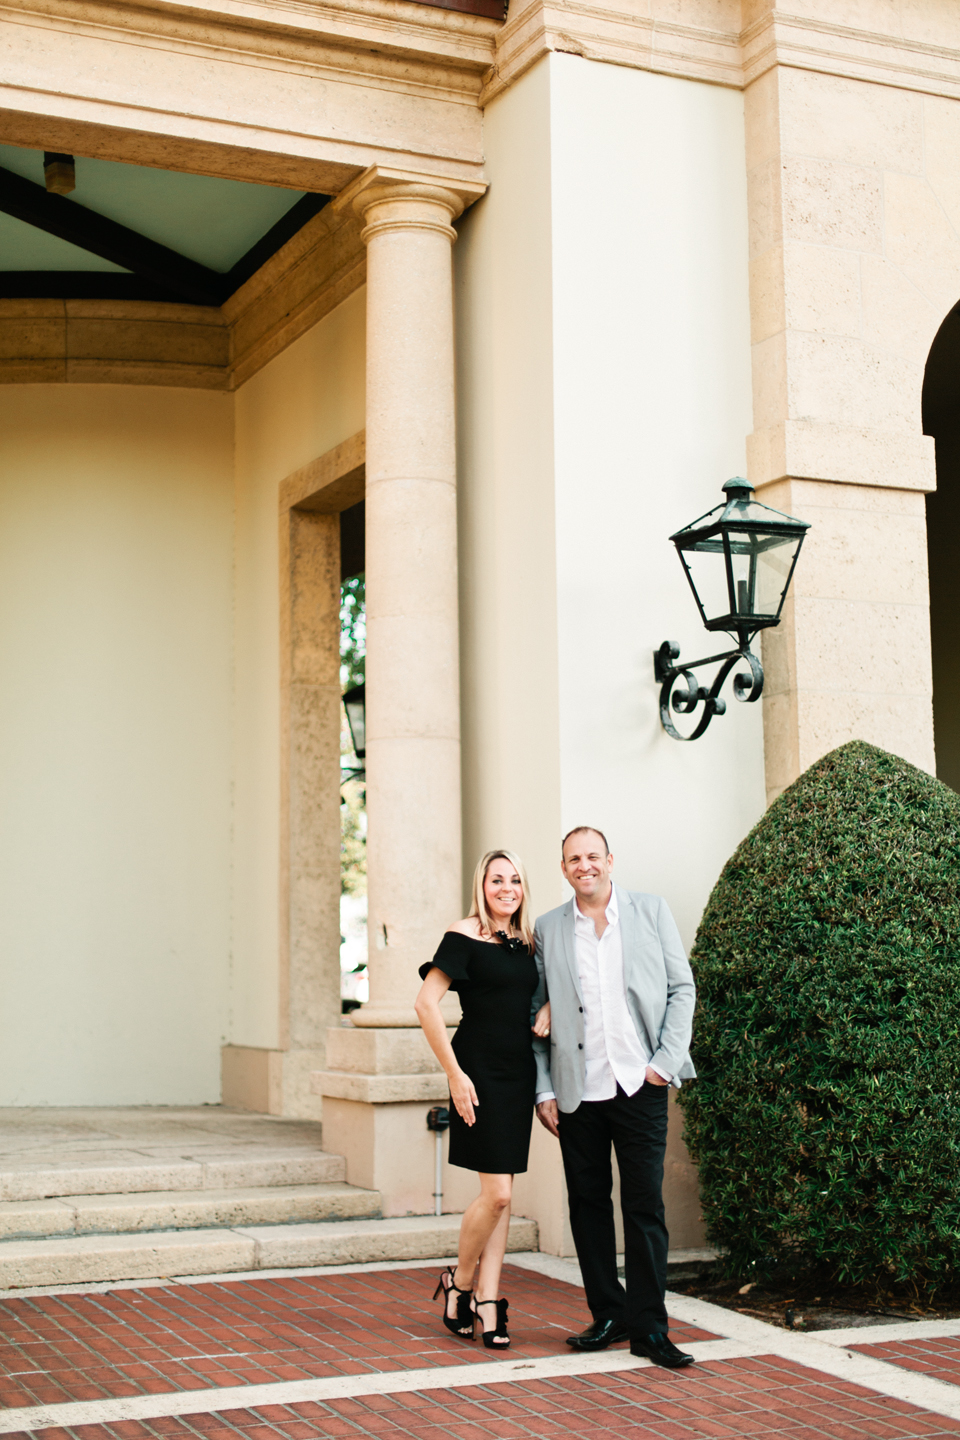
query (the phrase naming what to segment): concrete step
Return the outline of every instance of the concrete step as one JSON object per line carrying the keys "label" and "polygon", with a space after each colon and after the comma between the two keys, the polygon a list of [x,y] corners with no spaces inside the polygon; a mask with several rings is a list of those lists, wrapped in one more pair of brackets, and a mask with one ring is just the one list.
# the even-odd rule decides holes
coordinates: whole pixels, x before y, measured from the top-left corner
{"label": "concrete step", "polygon": [[135,1233],[151,1231],[282,1224],[380,1216],[381,1200],[379,1193],[339,1182],[314,1185],[242,1187],[218,1190],[152,1191],[0,1202],[0,1240],[106,1233]]}
{"label": "concrete step", "polygon": [[54,1197],[128,1194],[179,1191],[194,1192],[256,1187],[315,1185],[345,1181],[344,1157],[300,1146],[296,1148],[260,1147],[240,1155],[234,1150],[205,1150],[195,1158],[110,1150],[86,1150],[7,1155],[0,1158],[0,1202],[39,1200]]}
{"label": "concrete step", "polygon": [[[348,1219],[314,1223],[238,1226],[230,1228],[91,1235],[0,1242],[0,1289],[196,1275],[382,1261],[439,1258],[455,1254],[460,1215],[390,1218],[386,1219]],[[516,1217],[511,1220],[508,1249],[514,1251],[538,1249],[536,1222]]]}

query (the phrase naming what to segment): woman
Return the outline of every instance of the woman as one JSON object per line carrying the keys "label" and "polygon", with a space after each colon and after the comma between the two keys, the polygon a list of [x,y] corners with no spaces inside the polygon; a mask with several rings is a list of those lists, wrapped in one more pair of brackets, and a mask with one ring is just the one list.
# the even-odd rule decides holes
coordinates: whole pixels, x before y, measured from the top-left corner
{"label": "woman", "polygon": [[[486,1348],[508,1347],[507,1300],[499,1297],[500,1274],[506,1248],[514,1174],[526,1171],[535,1093],[535,1066],[531,1036],[531,1000],[538,983],[527,885],[521,861],[507,850],[486,853],[475,871],[471,914],[446,932],[433,960],[420,968],[423,983],[415,1007],[428,1042],[448,1076],[451,1100],[449,1163],[479,1173],[480,1194],[465,1211],[461,1224],[457,1268],[446,1267],[434,1297],[444,1294],[444,1325],[455,1334],[473,1339],[478,1319]],[[439,1003],[449,988],[458,991],[464,1016],[451,1044]],[[549,1006],[537,1014],[533,1030],[539,1035],[549,1034]],[[478,1264],[476,1293],[472,1285]]]}

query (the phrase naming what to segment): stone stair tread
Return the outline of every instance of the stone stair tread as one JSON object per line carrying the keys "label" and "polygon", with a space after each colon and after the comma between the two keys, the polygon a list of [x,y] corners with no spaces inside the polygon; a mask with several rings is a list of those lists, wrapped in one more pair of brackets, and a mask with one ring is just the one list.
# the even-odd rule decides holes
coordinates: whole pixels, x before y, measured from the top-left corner
{"label": "stone stair tread", "polygon": [[[381,1260],[426,1259],[456,1253],[461,1214],[439,1216],[412,1216],[346,1220],[325,1225],[314,1224],[237,1227],[236,1232],[256,1242],[260,1266],[278,1268],[321,1264],[360,1263]],[[537,1249],[537,1227],[535,1222],[512,1216],[507,1249],[512,1251]]]}
{"label": "stone stair tread", "polygon": [[337,1181],[312,1185],[250,1186],[174,1191],[119,1192],[111,1194],[80,1195],[39,1200],[0,1202],[0,1243],[9,1238],[34,1238],[86,1233],[141,1232],[162,1230],[313,1221],[323,1222],[360,1215],[367,1217],[380,1214],[380,1193]]}
{"label": "stone stair tread", "polygon": [[[207,1274],[394,1260],[440,1258],[455,1252],[460,1215],[341,1220],[132,1233],[70,1235],[0,1242],[0,1289]],[[507,1246],[510,1251],[537,1249],[537,1228],[534,1221],[513,1217]]]}
{"label": "stone stair tread", "polygon": [[244,1187],[318,1184],[345,1180],[345,1163],[342,1156],[302,1147],[284,1149],[270,1146],[241,1155],[221,1150],[199,1153],[196,1159],[129,1152],[61,1155],[54,1164],[53,1157],[0,1161],[0,1201],[25,1201],[80,1196],[129,1193],[213,1190]]}

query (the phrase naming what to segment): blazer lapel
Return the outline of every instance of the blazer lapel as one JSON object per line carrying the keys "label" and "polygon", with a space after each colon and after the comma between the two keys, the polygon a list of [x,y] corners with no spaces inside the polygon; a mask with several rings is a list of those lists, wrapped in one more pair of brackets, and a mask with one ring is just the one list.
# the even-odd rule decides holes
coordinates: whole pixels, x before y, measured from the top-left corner
{"label": "blazer lapel", "polygon": [[561,919],[561,930],[564,955],[578,997],[582,1003],[582,997],[578,965],[576,957],[574,902],[571,898]]}
{"label": "blazer lapel", "polygon": [[[641,973],[644,962],[641,941],[641,921],[631,895],[618,887],[617,894],[623,960],[624,978],[628,1008],[631,1012],[639,1036],[652,1056],[657,1047],[656,1037],[651,1029],[646,1002],[646,990]],[[634,984],[631,995],[631,980]]]}
{"label": "blazer lapel", "polygon": [[616,886],[616,892],[621,941],[625,983],[628,983],[630,974],[637,951],[637,917],[629,893]]}

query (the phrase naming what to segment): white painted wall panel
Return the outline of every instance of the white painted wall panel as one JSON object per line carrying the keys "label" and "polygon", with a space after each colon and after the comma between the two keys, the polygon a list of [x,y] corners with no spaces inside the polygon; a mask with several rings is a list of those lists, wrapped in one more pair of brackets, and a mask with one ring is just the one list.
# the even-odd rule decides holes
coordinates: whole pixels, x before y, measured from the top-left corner
{"label": "white painted wall panel", "polygon": [[679,745],[661,731],[651,653],[666,637],[680,641],[682,658],[698,658],[725,647],[702,629],[669,535],[719,501],[722,481],[745,470],[745,442],[751,423],[746,199],[742,96],[731,90],[555,54],[550,60],[556,522],[563,827],[589,822],[607,829],[623,885],[666,894],[688,943],[722,865],[764,808],[761,706],[730,703],[699,742]]}

